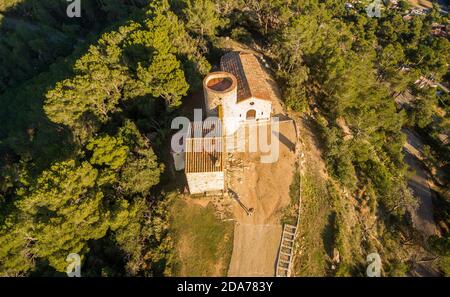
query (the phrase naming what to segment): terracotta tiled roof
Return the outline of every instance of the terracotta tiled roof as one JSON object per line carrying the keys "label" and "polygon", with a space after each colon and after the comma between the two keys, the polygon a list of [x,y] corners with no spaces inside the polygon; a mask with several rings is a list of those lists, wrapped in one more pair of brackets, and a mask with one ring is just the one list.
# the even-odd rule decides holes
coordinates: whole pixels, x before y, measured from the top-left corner
{"label": "terracotta tiled roof", "polygon": [[[213,142],[221,144],[222,140],[219,138],[212,139],[210,138],[193,138],[185,140],[187,145],[187,149],[185,153],[185,173],[210,172],[222,172],[224,167],[223,164],[223,151],[217,151],[212,148],[214,146]],[[204,146],[208,147],[208,148],[198,152],[192,150],[197,145],[201,147]]]}
{"label": "terracotta tiled roof", "polygon": [[270,96],[269,87],[262,68],[257,58],[253,54],[245,52],[230,52],[221,57],[221,69],[234,75],[238,82],[237,102],[239,102],[253,97],[265,100],[271,100]]}
{"label": "terracotta tiled roof", "polygon": [[[185,173],[208,172],[219,172],[223,171],[224,165],[223,150],[224,152],[223,142],[220,129],[214,135],[210,135],[211,129],[203,129],[203,122],[192,122],[187,135],[185,150]],[[195,135],[196,133],[202,135]]]}

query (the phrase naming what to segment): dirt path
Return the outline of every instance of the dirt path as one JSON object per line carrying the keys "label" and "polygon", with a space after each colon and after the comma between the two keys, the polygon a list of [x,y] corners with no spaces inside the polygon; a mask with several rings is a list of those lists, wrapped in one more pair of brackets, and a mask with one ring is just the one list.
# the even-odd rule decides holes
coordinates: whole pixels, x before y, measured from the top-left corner
{"label": "dirt path", "polygon": [[413,224],[416,229],[422,232],[425,238],[430,236],[436,234],[436,226],[433,217],[432,193],[428,184],[429,175],[421,161],[422,152],[424,144],[418,135],[409,129],[404,129],[404,132],[407,136],[407,142],[404,147],[405,153],[405,160],[411,169],[415,170],[415,173],[408,182],[409,186],[412,191],[413,195],[417,198],[418,204],[417,208],[410,208]]}
{"label": "dirt path", "polygon": [[281,238],[282,227],[280,220],[283,208],[289,205],[290,201],[289,190],[294,171],[295,153],[292,149],[296,139],[295,128],[293,122],[285,122],[280,124],[280,137],[275,139],[279,144],[279,158],[277,162],[268,164],[260,163],[260,153],[240,153],[234,156],[235,160],[242,162],[242,170],[237,170],[231,173],[229,179],[229,187],[234,191],[245,206],[254,210],[252,215],[247,215],[237,202],[233,204],[233,213],[236,220],[234,235],[234,246],[228,276],[274,276],[276,259]]}
{"label": "dirt path", "polygon": [[282,229],[281,225],[265,225],[243,224],[236,224],[234,232],[234,241],[233,252],[229,270],[227,276],[265,277],[271,276],[275,276],[275,267]]}
{"label": "dirt path", "polygon": [[[236,221],[234,233],[234,243],[233,252],[228,273],[229,276],[274,276],[278,249],[280,244],[282,227],[280,220],[283,208],[289,205],[290,201],[289,192],[289,187],[292,181],[296,157],[295,152],[296,135],[294,123],[290,121],[280,123],[280,133],[276,140],[279,145],[279,158],[277,162],[268,164],[260,163],[261,153],[236,153],[231,156],[240,166],[228,174],[229,188],[235,192],[243,204],[248,208],[254,208],[252,216],[247,215],[237,202],[233,202],[232,211]],[[283,107],[281,101],[281,93],[261,54],[230,39],[226,43],[226,50],[242,50],[251,52],[259,58],[266,80],[270,86],[269,93],[272,103],[273,112],[272,116],[276,116],[283,120]]]}

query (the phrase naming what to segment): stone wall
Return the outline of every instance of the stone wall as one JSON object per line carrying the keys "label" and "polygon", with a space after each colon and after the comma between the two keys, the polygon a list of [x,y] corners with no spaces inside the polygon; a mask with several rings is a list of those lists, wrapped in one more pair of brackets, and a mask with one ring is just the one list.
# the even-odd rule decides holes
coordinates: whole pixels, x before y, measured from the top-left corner
{"label": "stone wall", "polygon": [[[204,98],[205,102],[206,112],[208,116],[218,116],[218,106],[222,104],[222,102],[227,102],[230,104],[236,104],[237,96],[237,83],[236,78],[232,74],[225,72],[213,72],[207,75],[203,82],[204,94]],[[224,84],[225,88],[223,88],[217,84],[211,83],[219,80],[229,81],[229,85],[225,85]]]}
{"label": "stone wall", "polygon": [[187,180],[189,188],[189,192],[192,194],[199,194],[207,192],[224,190],[224,172],[223,171],[219,172],[212,172],[190,173],[186,173]]}

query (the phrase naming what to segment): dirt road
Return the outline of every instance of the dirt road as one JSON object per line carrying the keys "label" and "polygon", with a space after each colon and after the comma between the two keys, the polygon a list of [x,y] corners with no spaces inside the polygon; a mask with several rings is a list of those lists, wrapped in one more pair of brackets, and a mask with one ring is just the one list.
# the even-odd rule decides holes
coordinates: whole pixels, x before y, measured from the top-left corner
{"label": "dirt road", "polygon": [[283,208],[289,205],[290,201],[289,190],[293,175],[295,160],[295,153],[293,149],[296,141],[296,134],[293,122],[285,122],[280,124],[280,137],[272,138],[278,142],[280,152],[278,161],[274,163],[264,164],[260,162],[261,153],[239,153],[234,156],[235,160],[242,162],[242,170],[236,170],[229,175],[229,186],[237,195],[243,204],[248,208],[253,208],[253,214],[248,216],[242,207],[236,202],[233,206],[233,214],[237,221],[234,232],[234,246],[228,276],[274,276],[276,260],[281,238],[282,227],[280,220]]}
{"label": "dirt road", "polygon": [[404,147],[405,155],[405,160],[411,169],[415,170],[415,173],[408,182],[408,184],[413,194],[417,199],[419,207],[410,209],[411,214],[414,227],[418,230],[421,231],[425,238],[435,234],[436,232],[436,226],[433,217],[433,211],[432,196],[428,183],[429,175],[421,161],[422,152],[424,144],[418,135],[408,128],[403,130],[407,137],[407,142]]}
{"label": "dirt road", "polygon": [[[290,204],[289,189],[292,181],[296,157],[294,150],[297,136],[293,122],[285,122],[280,124],[280,133],[276,140],[279,145],[280,150],[278,162],[267,164],[260,163],[261,153],[233,153],[232,158],[241,165],[236,167],[232,172],[228,172],[228,186],[234,191],[245,206],[255,210],[249,217],[237,202],[233,203],[232,211],[236,221],[234,233],[234,244],[232,257],[228,273],[229,276],[274,276],[278,249],[280,245],[282,226],[280,221],[282,209]],[[281,101],[281,93],[261,54],[230,39],[226,41],[226,50],[241,50],[251,52],[259,58],[266,80],[270,86],[268,95],[272,102],[272,116],[282,117],[284,113]]]}
{"label": "dirt road", "polygon": [[242,224],[235,225],[234,236],[234,242],[233,253],[228,274],[228,276],[248,276],[260,277],[275,276],[275,267],[282,229],[281,225],[264,225]]}

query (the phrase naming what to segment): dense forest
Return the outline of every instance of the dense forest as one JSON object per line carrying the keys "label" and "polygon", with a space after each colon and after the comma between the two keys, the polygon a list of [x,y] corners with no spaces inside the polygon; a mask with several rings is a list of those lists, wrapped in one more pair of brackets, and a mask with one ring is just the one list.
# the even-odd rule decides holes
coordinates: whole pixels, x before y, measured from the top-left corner
{"label": "dense forest", "polygon": [[[223,38],[230,38],[261,50],[266,57],[282,90],[285,105],[291,112],[314,114],[323,144],[328,169],[340,186],[353,193],[365,189],[372,213],[376,213],[385,231],[378,240],[391,240],[399,230],[407,230],[410,225],[406,208],[413,198],[407,188],[408,171],[401,152],[406,138],[401,128],[414,127],[430,139],[428,162],[448,173],[450,148],[436,137],[450,130],[450,96],[431,87],[419,87],[415,82],[422,76],[437,82],[449,82],[450,41],[444,37],[434,36],[430,33],[434,23],[447,23],[448,19],[435,6],[429,13],[408,19],[403,16],[410,6],[403,0],[397,6],[385,5],[380,18],[369,17],[365,12],[366,3],[362,1],[349,8],[344,0],[154,0],[83,0],[81,18],[67,18],[66,13],[67,2],[63,0],[0,0],[0,173],[0,275],[12,276],[35,275],[65,275],[67,254],[75,252],[82,255],[84,276],[150,276],[172,275],[173,257],[173,242],[168,231],[168,213],[175,189],[171,179],[168,147],[171,119],[180,112],[180,107],[190,94],[199,90],[201,80],[219,60]],[[444,235],[425,244],[428,249],[442,258],[440,268],[446,275],[450,273],[450,214],[448,184],[443,183],[437,194],[442,203],[438,214]],[[355,275],[360,267],[353,261],[354,255],[345,255],[336,275]],[[416,98],[401,107],[395,99],[407,93]],[[345,211],[337,211],[337,224],[346,217]],[[385,270],[395,276],[400,268],[392,266]],[[336,245],[342,240],[337,229]]]}

